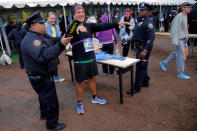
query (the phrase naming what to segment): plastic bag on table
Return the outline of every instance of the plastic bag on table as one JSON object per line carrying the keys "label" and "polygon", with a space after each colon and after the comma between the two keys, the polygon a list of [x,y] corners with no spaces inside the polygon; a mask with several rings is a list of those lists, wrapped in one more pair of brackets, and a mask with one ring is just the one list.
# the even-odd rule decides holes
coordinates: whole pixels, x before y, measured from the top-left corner
{"label": "plastic bag on table", "polygon": [[98,39],[94,38],[92,40],[94,48],[95,52],[96,51],[100,50],[103,46],[99,41]]}

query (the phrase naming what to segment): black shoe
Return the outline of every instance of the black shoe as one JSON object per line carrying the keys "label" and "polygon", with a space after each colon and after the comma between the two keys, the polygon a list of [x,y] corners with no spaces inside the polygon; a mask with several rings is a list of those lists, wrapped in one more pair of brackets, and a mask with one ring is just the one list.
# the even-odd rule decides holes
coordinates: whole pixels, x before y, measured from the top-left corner
{"label": "black shoe", "polygon": [[149,82],[144,82],[143,84],[142,82],[142,87],[147,88],[149,88]]}
{"label": "black shoe", "polygon": [[[141,89],[135,89],[134,88],[133,93],[137,93],[140,92]],[[131,90],[129,90],[125,93],[130,94],[131,94]]]}
{"label": "black shoe", "polygon": [[131,90],[127,90],[126,93],[127,94],[131,94]]}
{"label": "black shoe", "polygon": [[65,128],[65,124],[63,123],[58,123],[56,127],[50,128],[52,127],[49,128],[47,127],[48,130],[60,130]]}
{"label": "black shoe", "polygon": [[46,120],[46,116],[40,116],[40,120]]}

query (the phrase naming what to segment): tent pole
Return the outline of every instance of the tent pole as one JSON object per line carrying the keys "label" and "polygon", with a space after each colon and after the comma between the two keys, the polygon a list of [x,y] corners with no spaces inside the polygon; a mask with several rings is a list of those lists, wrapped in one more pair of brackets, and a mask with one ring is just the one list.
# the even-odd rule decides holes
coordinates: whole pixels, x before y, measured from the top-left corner
{"label": "tent pole", "polygon": [[92,7],[89,7],[89,14],[87,15],[92,15],[93,14],[92,11]]}
{"label": "tent pole", "polygon": [[160,6],[160,17],[159,22],[160,20],[159,24],[159,27],[161,27],[161,4]]}
{"label": "tent pole", "polygon": [[108,12],[109,22],[111,22],[111,18],[110,9],[110,5],[108,3]]}
{"label": "tent pole", "polygon": [[18,17],[18,21],[22,21],[21,11],[20,13],[18,10],[17,15]]}
{"label": "tent pole", "polygon": [[59,21],[58,10],[56,8],[55,12],[56,16],[56,23],[59,27]]}
{"label": "tent pole", "polygon": [[70,7],[69,10],[69,24],[72,23],[72,12]]}
{"label": "tent pole", "polygon": [[96,8],[95,6],[94,11],[95,18],[97,18],[97,6]]}
{"label": "tent pole", "polygon": [[6,33],[3,23],[2,17],[0,15],[0,25],[3,36],[6,47],[8,55],[11,56],[11,52],[9,44]]}
{"label": "tent pole", "polygon": [[123,15],[123,11],[122,6],[121,4],[120,13],[120,17],[124,16]]}
{"label": "tent pole", "polygon": [[65,7],[63,6],[64,19],[65,29],[66,32],[67,30],[67,20],[65,11]]}
{"label": "tent pole", "polygon": [[160,6],[160,14],[161,12],[161,4]]}

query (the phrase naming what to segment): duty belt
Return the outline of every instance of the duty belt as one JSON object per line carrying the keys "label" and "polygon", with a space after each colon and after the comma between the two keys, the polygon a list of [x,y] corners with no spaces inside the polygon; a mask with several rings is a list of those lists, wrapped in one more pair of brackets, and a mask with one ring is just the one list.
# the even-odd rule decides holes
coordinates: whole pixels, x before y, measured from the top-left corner
{"label": "duty belt", "polygon": [[32,77],[36,77],[41,79],[45,79],[51,77],[52,75],[41,74],[35,73],[27,72],[28,76]]}
{"label": "duty belt", "polygon": [[144,49],[146,45],[146,43],[138,42],[134,42],[135,47],[136,49],[141,51],[144,50]]}

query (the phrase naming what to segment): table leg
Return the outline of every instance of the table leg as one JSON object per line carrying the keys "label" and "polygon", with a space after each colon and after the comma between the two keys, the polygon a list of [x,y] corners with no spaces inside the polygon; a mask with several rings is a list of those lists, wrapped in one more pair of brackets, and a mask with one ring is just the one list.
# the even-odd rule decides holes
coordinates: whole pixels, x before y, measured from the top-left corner
{"label": "table leg", "polygon": [[73,83],[74,81],[73,73],[72,64],[72,58],[69,56],[68,55],[70,69],[71,77]]}
{"label": "table leg", "polygon": [[123,104],[123,97],[122,84],[122,73],[120,68],[118,72],[119,72],[119,85],[120,99],[120,104]]}
{"label": "table leg", "polygon": [[133,75],[134,71],[133,72],[134,69],[132,65],[130,72],[131,77],[130,75],[130,80],[131,84],[130,82],[131,85],[131,89],[130,87],[131,93],[130,95],[133,96],[134,94],[134,85],[133,87],[134,83],[133,85],[134,81],[133,77],[134,73]]}
{"label": "table leg", "polygon": [[188,56],[194,56],[194,41],[195,39],[194,38],[190,38],[189,40],[190,44],[188,54]]}
{"label": "table leg", "polygon": [[195,40],[196,39],[192,38],[191,43],[191,53],[193,57],[194,55],[194,44]]}

